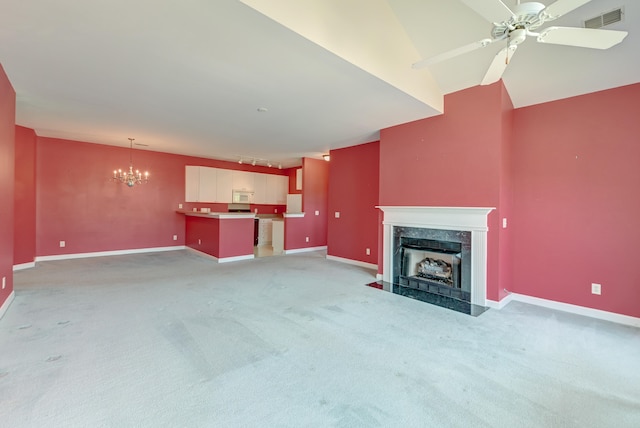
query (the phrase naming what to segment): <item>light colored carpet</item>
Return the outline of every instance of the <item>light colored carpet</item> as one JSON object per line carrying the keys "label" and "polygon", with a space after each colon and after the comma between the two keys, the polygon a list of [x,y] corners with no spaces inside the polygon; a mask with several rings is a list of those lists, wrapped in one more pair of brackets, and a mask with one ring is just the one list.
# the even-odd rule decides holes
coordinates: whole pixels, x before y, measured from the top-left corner
{"label": "light colored carpet", "polygon": [[364,286],[375,279],[372,271],[327,260],[321,252],[271,257],[221,265],[187,251],[37,263],[37,268],[15,272],[16,298],[0,323],[0,425],[7,427],[582,427],[640,427],[640,333],[638,329],[513,302],[501,311],[491,310],[476,318]]}

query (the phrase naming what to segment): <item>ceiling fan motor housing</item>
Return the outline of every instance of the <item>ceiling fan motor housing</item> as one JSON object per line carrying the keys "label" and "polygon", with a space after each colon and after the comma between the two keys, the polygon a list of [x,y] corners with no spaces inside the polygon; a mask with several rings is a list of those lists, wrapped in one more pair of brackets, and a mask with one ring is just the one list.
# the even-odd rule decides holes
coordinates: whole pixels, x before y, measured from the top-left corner
{"label": "ceiling fan motor housing", "polygon": [[540,13],[547,7],[543,4],[538,2],[528,2],[517,5],[513,10],[513,15],[508,20],[497,23],[495,23],[491,33],[492,38],[499,39],[510,36],[512,44],[520,44],[526,37],[526,33],[539,27],[545,22],[545,18],[544,13]]}

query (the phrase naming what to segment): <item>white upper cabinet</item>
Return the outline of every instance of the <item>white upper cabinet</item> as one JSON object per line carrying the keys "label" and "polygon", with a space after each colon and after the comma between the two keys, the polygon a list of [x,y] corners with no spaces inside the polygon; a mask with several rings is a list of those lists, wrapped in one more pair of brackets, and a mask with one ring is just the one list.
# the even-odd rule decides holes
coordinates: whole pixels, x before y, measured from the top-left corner
{"label": "white upper cabinet", "polygon": [[268,203],[273,204],[286,204],[286,198],[288,191],[288,176],[272,175],[268,175],[267,182],[267,197]]}
{"label": "white upper cabinet", "polygon": [[198,202],[199,200],[200,166],[186,166],[185,171],[185,202]]}
{"label": "white upper cabinet", "polygon": [[222,203],[232,203],[232,171],[224,169],[217,169],[217,202]]}
{"label": "white upper cabinet", "polygon": [[208,167],[201,167],[199,180],[200,184],[199,195],[199,202],[217,202],[217,169]]}
{"label": "white upper cabinet", "polygon": [[255,173],[254,176],[254,195],[253,204],[265,204],[269,203],[268,201],[267,186],[267,182],[268,174]]}
{"label": "white upper cabinet", "polygon": [[232,180],[233,190],[237,190],[254,191],[254,173],[249,172],[245,171],[238,171],[234,170],[232,173]]}
{"label": "white upper cabinet", "polygon": [[188,165],[185,169],[185,202],[232,203],[233,190],[254,191],[253,204],[286,205],[289,182],[288,176],[257,173]]}

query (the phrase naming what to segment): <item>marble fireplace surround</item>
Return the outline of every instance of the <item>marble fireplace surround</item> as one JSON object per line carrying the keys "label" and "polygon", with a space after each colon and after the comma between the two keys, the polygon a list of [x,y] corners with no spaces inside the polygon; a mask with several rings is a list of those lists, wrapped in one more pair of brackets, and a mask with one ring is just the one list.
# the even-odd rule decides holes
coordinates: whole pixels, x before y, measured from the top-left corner
{"label": "marble fireplace surround", "polygon": [[486,306],[487,266],[487,234],[488,230],[487,219],[489,213],[496,208],[486,207],[441,207],[419,206],[377,206],[384,213],[383,228],[383,267],[382,280],[386,282],[392,282],[393,277],[394,227],[411,227],[433,229],[461,231],[467,231],[471,233],[471,303],[480,306]]}

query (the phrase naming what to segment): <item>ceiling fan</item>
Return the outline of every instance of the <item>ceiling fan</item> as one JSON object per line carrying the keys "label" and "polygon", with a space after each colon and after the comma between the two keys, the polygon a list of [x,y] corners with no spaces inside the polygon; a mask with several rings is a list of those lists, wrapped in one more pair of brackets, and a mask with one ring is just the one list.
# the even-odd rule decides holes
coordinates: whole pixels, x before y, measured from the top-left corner
{"label": "ceiling fan", "polygon": [[561,27],[553,26],[545,28],[538,32],[533,32],[547,22],[552,21],[591,1],[592,0],[558,0],[548,6],[538,2],[526,2],[522,3],[518,0],[517,4],[512,10],[500,0],[460,0],[466,5],[493,24],[490,38],[486,38],[417,62],[411,66],[416,69],[423,68],[487,46],[500,41],[506,42],[506,46],[497,53],[483,79],[481,85],[492,84],[501,78],[518,46],[529,36],[537,38],[537,42],[600,49],[607,49],[621,42],[629,34],[625,31],[606,30],[572,27]]}

